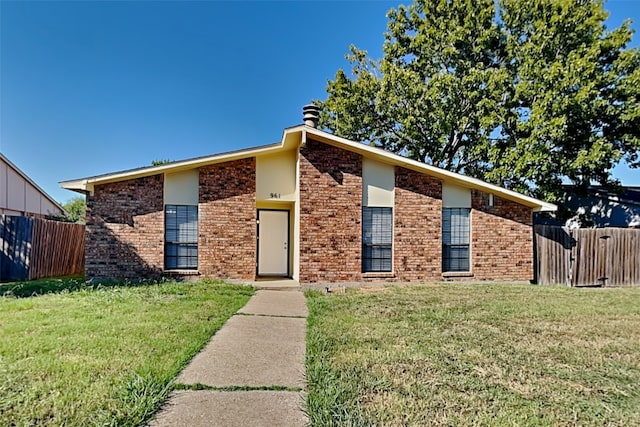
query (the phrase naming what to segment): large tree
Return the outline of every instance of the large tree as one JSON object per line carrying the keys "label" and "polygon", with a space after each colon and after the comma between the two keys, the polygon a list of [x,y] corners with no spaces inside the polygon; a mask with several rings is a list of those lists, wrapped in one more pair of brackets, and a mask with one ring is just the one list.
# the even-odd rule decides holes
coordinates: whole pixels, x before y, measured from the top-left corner
{"label": "large tree", "polygon": [[65,221],[84,224],[86,215],[86,202],[85,197],[77,196],[70,199],[62,205],[67,213],[63,218]]}
{"label": "large tree", "polygon": [[389,12],[382,59],[372,60],[367,53],[352,46],[347,57],[352,66],[350,75],[340,68],[327,87],[328,98],[322,103],[321,125],[341,136],[367,142],[414,159],[520,190],[549,201],[557,201],[563,178],[585,187],[592,182],[608,185],[615,184],[610,170],[622,160],[637,168],[640,143],[640,50],[627,48],[633,34],[627,22],[611,32],[605,28],[606,13],[600,0],[418,0],[407,7],[401,6]]}

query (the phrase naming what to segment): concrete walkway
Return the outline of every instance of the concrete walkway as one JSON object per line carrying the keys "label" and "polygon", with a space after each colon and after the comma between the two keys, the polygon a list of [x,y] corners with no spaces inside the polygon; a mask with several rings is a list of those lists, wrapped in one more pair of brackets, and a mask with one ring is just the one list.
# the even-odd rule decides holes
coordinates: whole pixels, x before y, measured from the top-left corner
{"label": "concrete walkway", "polygon": [[177,383],[200,389],[175,391],[150,425],[154,427],[181,426],[304,426],[308,421],[302,410],[304,402],[304,375],[305,333],[307,310],[303,293],[297,290],[259,290],[212,338],[205,348],[197,355],[178,377]]}

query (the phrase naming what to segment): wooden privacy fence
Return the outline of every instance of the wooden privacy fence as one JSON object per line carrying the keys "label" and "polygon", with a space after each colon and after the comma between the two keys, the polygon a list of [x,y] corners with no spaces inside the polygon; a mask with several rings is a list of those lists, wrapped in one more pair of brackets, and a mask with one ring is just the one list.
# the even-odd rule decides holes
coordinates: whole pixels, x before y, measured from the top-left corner
{"label": "wooden privacy fence", "polygon": [[81,274],[84,270],[84,225],[67,223],[28,217],[0,215],[0,281],[21,280],[30,280],[40,278]]}
{"label": "wooden privacy fence", "polygon": [[536,282],[540,284],[565,284],[571,286],[604,286],[608,287],[625,286],[640,286],[640,230],[624,228],[572,229],[555,226],[535,225]]}

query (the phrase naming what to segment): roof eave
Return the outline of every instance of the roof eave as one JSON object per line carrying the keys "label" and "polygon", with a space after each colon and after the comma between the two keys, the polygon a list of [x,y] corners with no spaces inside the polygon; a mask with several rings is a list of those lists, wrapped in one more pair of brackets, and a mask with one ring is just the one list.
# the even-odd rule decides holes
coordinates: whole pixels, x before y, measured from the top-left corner
{"label": "roof eave", "polygon": [[161,173],[171,173],[217,163],[262,155],[283,150],[293,149],[306,142],[308,135],[312,135],[323,142],[347,148],[360,154],[367,154],[382,161],[426,173],[435,177],[472,188],[492,193],[503,198],[517,202],[531,208],[535,212],[552,212],[557,210],[557,206],[492,184],[419,162],[362,143],[349,140],[306,125],[298,125],[284,129],[282,140],[278,143],[209,156],[194,158],[162,165],[134,169],[108,174],[60,182],[60,187],[83,193],[92,192],[94,185],[154,175]]}
{"label": "roof eave", "polygon": [[68,190],[83,194],[86,194],[87,190],[87,179],[80,179],[78,180],[62,181],[58,183],[60,187]]}
{"label": "roof eave", "polygon": [[540,206],[532,208],[534,212],[553,212],[557,211],[558,207],[557,205],[549,203],[543,202],[542,202]]}
{"label": "roof eave", "polygon": [[200,157],[154,166],[133,169],[72,180],[62,181],[58,184],[63,188],[79,192],[89,192],[93,190],[92,186],[103,184],[155,175],[162,173],[173,173],[208,165],[222,162],[231,161],[263,154],[267,154],[272,151],[277,151],[283,146],[283,142],[224,153],[211,156]]}

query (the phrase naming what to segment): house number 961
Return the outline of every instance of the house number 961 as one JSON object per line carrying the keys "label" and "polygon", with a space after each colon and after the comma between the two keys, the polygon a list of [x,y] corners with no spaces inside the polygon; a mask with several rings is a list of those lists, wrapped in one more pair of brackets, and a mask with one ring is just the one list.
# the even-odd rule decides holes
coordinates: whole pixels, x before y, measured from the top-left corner
{"label": "house number 961", "polygon": [[280,199],[281,197],[280,193],[270,193],[270,198],[276,199]]}

